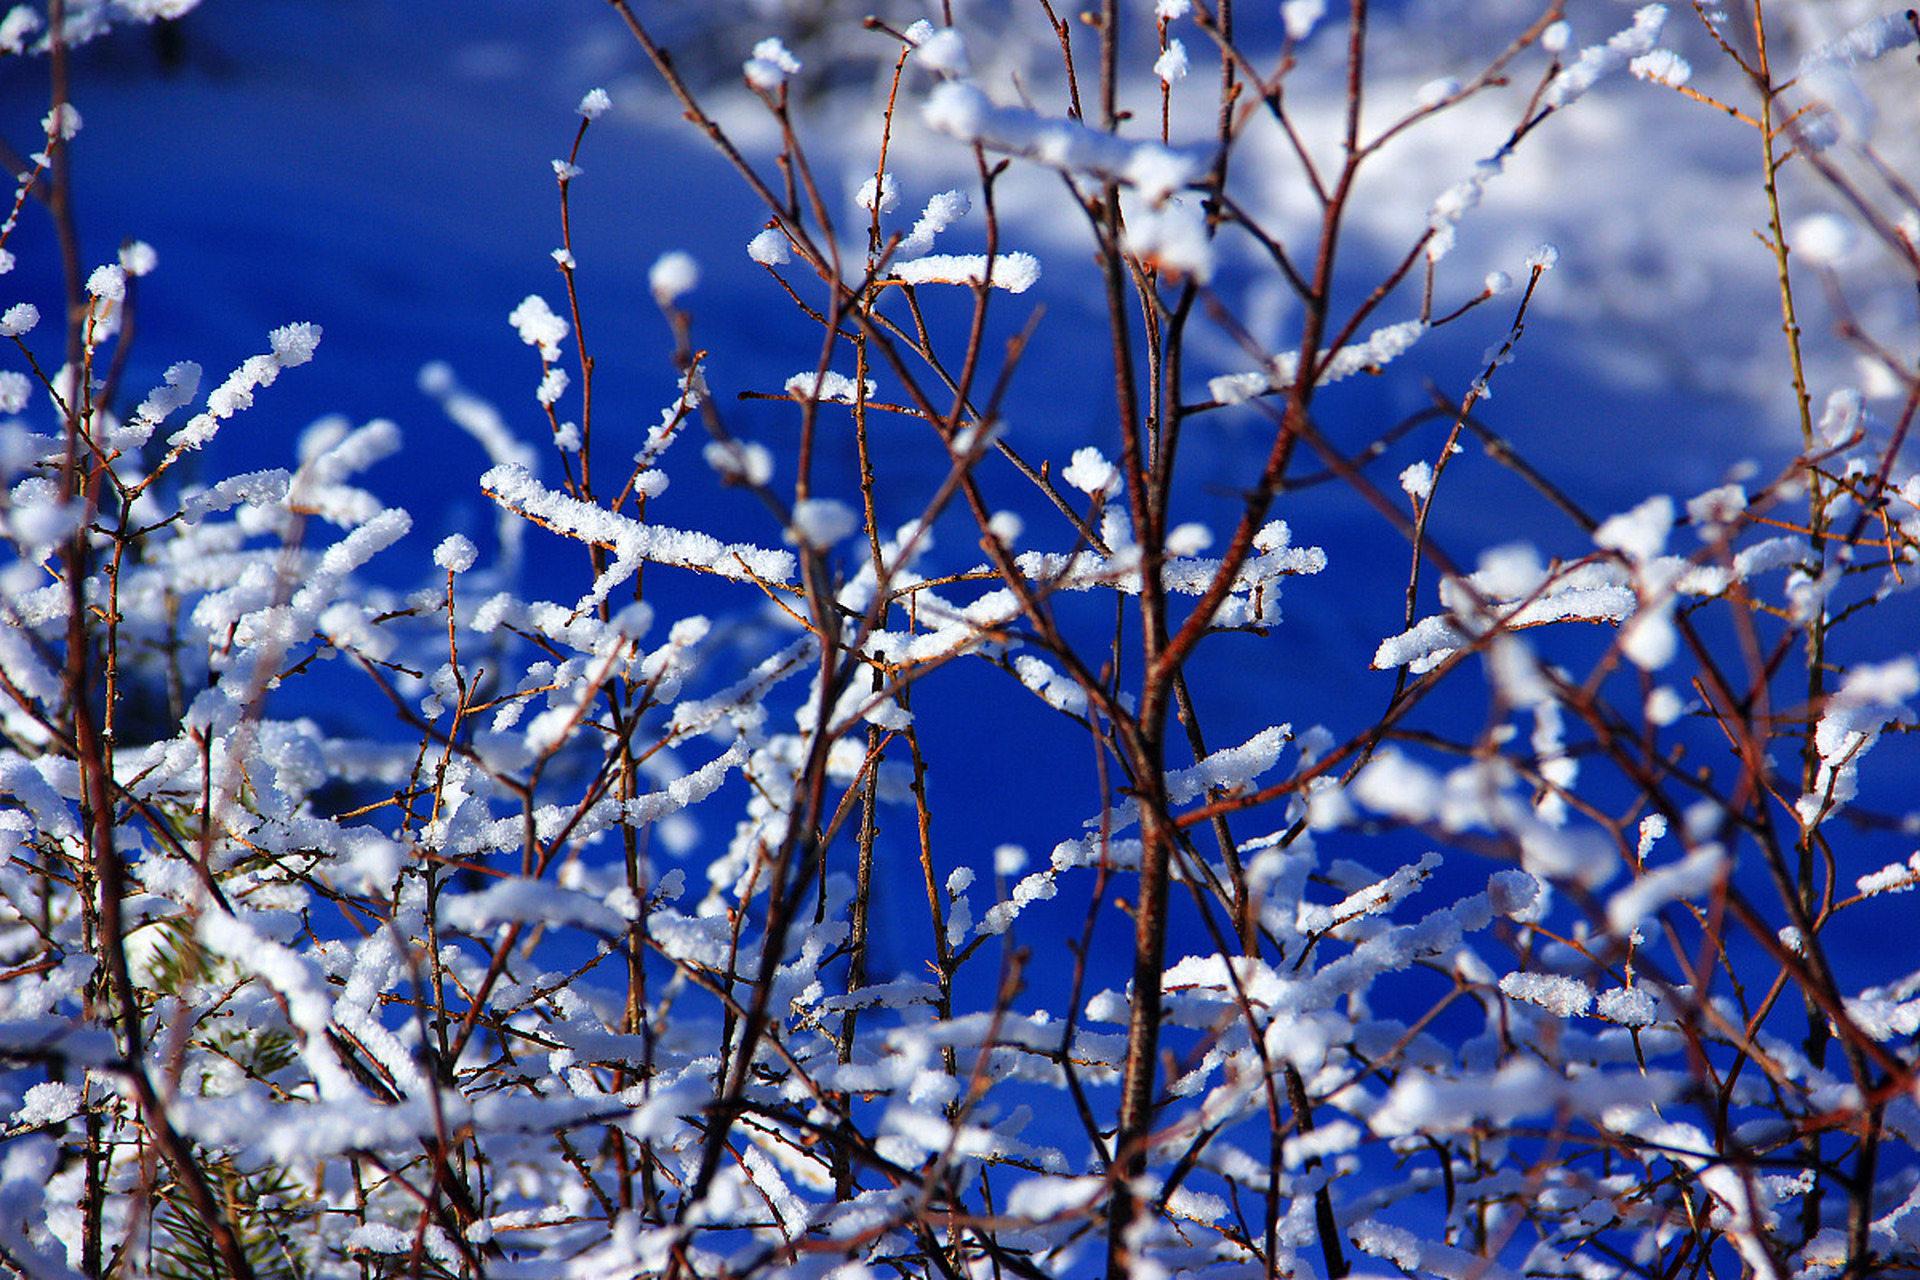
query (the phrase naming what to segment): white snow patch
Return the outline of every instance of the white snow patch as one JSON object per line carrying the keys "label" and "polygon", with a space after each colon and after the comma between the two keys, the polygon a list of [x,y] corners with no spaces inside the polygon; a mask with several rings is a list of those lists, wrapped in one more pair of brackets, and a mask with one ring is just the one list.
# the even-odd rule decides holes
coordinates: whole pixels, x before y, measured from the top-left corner
{"label": "white snow patch", "polygon": [[743,72],[748,83],[760,92],[772,92],[787,82],[790,77],[799,73],[803,66],[778,38],[768,37],[755,44],[751,57],[743,64]]}
{"label": "white snow patch", "polygon": [[699,265],[690,254],[676,250],[663,254],[650,266],[648,274],[649,287],[657,303],[663,307],[674,305],[679,298],[696,287],[700,277]]}
{"label": "white snow patch", "polygon": [[[938,283],[974,285],[989,277],[986,254],[930,255],[894,265],[892,276],[907,285]],[[1018,294],[1030,289],[1040,278],[1040,265],[1037,258],[1025,251],[996,254],[992,263],[989,283],[994,287]]]}

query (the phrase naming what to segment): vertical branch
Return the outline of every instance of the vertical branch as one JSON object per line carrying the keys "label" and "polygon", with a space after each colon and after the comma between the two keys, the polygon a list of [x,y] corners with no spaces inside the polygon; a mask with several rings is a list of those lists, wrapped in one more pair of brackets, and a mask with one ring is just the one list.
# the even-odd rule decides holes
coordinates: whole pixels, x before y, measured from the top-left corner
{"label": "vertical branch", "polygon": [[[1141,825],[1142,852],[1134,924],[1131,1000],[1108,1225],[1107,1276],[1112,1280],[1132,1274],[1131,1235],[1140,1208],[1133,1183],[1146,1169],[1154,1113],[1172,849],[1176,836],[1169,822],[1162,740],[1170,703],[1168,673],[1158,664],[1165,633],[1165,601],[1156,552],[1164,544],[1163,512],[1152,484],[1153,465],[1145,443],[1132,345],[1118,184],[1110,181],[1103,191],[1097,218],[1121,451],[1121,471],[1137,543],[1143,548],[1140,601],[1142,683],[1137,715],[1116,726],[1134,774]],[[1100,87],[1103,127],[1110,132],[1118,129],[1117,80],[1120,17],[1116,0],[1104,0],[1100,24]],[[1157,304],[1149,291],[1141,300],[1149,309]]]}
{"label": "vertical branch", "polygon": [[[1339,1280],[1350,1272],[1351,1268],[1344,1255],[1338,1223],[1333,1210],[1329,1188],[1324,1182],[1315,1193],[1316,1224],[1323,1256],[1330,1280]],[[1289,1102],[1294,1114],[1296,1131],[1303,1136],[1314,1131],[1311,1108],[1303,1080],[1296,1066],[1289,1060],[1283,1068]],[[1307,1160],[1305,1166],[1309,1172],[1321,1167],[1321,1158],[1315,1154]]]}
{"label": "vertical branch", "polygon": [[[61,251],[67,308],[65,331],[68,366],[77,380],[66,395],[65,450],[61,473],[61,498],[85,500],[89,516],[63,543],[61,558],[68,594],[64,689],[82,795],[82,823],[99,915],[98,945],[118,1018],[124,1064],[142,1123],[174,1172],[234,1280],[252,1280],[253,1272],[237,1237],[188,1145],[174,1130],[146,1068],[142,1011],[126,955],[123,904],[128,892],[125,863],[116,847],[109,748],[95,721],[90,656],[93,640],[86,586],[91,570],[90,531],[102,464],[84,438],[92,405],[86,365],[87,331],[94,318],[81,276],[81,249],[73,208],[68,146],[60,121],[68,110],[68,56],[64,0],[53,0],[49,13],[53,127],[49,131],[50,185],[48,201]],[[82,1253],[91,1275],[105,1274],[97,1214]],[[141,1187],[143,1201],[152,1188]]]}
{"label": "vertical branch", "polygon": [[[1814,427],[1789,262],[1790,246],[1780,204],[1778,174],[1793,152],[1781,154],[1777,146],[1787,127],[1778,121],[1780,91],[1771,76],[1763,0],[1754,0],[1755,75],[1760,97],[1759,135],[1762,146],[1763,182],[1768,218],[1768,246],[1774,259],[1784,334],[1803,448],[1810,457],[1815,451]],[[1808,466],[1806,476],[1808,487],[1808,547],[1815,577],[1825,576],[1829,485],[1818,467]],[[1823,607],[1807,619],[1806,706],[1817,709],[1824,699],[1826,628]],[[1798,840],[1797,886],[1800,916],[1809,920],[1815,911],[1814,867],[1816,834],[1808,827]],[[1812,733],[1802,738],[1802,793],[1814,792],[1822,759]],[[1806,1050],[1816,1066],[1823,1065],[1828,1034],[1825,1020],[1810,1006]]]}

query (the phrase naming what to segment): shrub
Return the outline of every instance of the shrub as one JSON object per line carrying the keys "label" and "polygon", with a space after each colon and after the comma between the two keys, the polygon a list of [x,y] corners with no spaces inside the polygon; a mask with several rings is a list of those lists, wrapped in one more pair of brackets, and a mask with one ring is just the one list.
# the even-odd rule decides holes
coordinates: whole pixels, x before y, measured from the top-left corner
{"label": "shrub", "polygon": [[[5,311],[6,592],[0,650],[6,1155],[0,1163],[0,1261],[31,1275],[1343,1275],[1360,1265],[1447,1276],[1867,1275],[1917,1267],[1914,1060],[1920,978],[1901,948],[1857,940],[1903,921],[1888,896],[1919,884],[1896,744],[1920,680],[1900,596],[1920,556],[1920,481],[1901,458],[1919,395],[1908,321],[1881,338],[1852,316],[1831,263],[1844,225],[1920,283],[1913,190],[1868,139],[1859,85],[1917,32],[1910,14],[1861,26],[1782,73],[1764,4],[1737,18],[1701,3],[1691,38],[1732,73],[1698,90],[1653,4],[1584,48],[1551,3],[1400,114],[1371,101],[1365,0],[1340,21],[1293,0],[1271,32],[1221,0],[1042,14],[1059,60],[996,79],[965,23],[835,22],[829,43],[881,68],[866,181],[850,220],[829,176],[847,144],[809,140],[803,59],[773,36],[754,44],[738,89],[691,85],[627,0],[611,4],[673,98],[764,204],[764,296],[818,356],[780,387],[723,381],[708,353],[761,335],[706,331],[684,304],[698,264],[671,253],[650,274],[678,385],[629,463],[613,439],[572,242],[580,156],[608,98],[590,92],[559,179],[561,289],[515,309],[556,471],[441,365],[421,385],[489,449],[493,533],[446,537],[428,565],[386,566],[410,519],[358,480],[400,444],[393,424],[316,423],[288,467],[196,481],[220,428],[316,353],[318,327],[290,322],[208,393],[186,361],[136,403],[121,379],[149,248],[97,265],[71,218],[69,47],[119,17],[171,17],[191,4],[54,5],[50,33],[13,11],[0,44],[46,57],[57,96],[16,201],[46,205],[68,296]],[[1559,250],[1463,285],[1449,255],[1484,194],[1607,74],[1630,72],[1672,98],[1674,127],[1747,128],[1757,143],[1755,272],[1773,282],[1800,451],[1775,469],[1610,514],[1502,435],[1490,410]],[[1332,490],[1405,546],[1404,617],[1371,657],[1302,676],[1337,689],[1346,722],[1298,727],[1248,703],[1246,671],[1286,635],[1281,603],[1338,609],[1379,542],[1300,546],[1287,519]],[[1357,282],[1342,258],[1370,173],[1474,102],[1508,110],[1477,168],[1438,192],[1381,277]],[[1055,266],[1090,292],[1065,304],[1075,346],[1112,387],[1096,431],[1065,457],[1034,454],[1018,430],[1041,313],[1028,291]],[[1494,345],[1395,422],[1337,388],[1450,326],[1489,323]],[[1560,514],[1555,542],[1451,547],[1435,514],[1499,491],[1454,460],[1473,443]],[[1808,371],[1809,281],[1817,284],[1893,413]],[[1340,112],[1312,119],[1288,93],[1313,41],[1345,49]],[[1282,225],[1246,195],[1244,169],[1284,156],[1313,216]],[[971,174],[910,217],[898,157],[938,148]],[[1292,300],[1297,343],[1270,350],[1244,302],[1256,276]],[[1037,215],[1002,210],[1012,184],[1091,256],[1022,248]],[[1196,432],[1229,439],[1231,493],[1192,473]],[[1845,212],[1792,221],[1789,179]],[[772,126],[766,155],[740,143],[743,101]],[[1056,843],[1037,864],[1012,840],[1039,823]],[[946,772],[996,765],[995,783],[943,790]]]}

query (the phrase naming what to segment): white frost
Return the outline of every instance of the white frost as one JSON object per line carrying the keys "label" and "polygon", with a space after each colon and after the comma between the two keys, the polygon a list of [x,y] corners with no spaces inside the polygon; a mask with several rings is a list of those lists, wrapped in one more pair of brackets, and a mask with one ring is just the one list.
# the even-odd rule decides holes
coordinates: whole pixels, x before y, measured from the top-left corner
{"label": "white frost", "polygon": [[960,32],[951,28],[942,28],[919,40],[913,56],[915,60],[930,71],[942,76],[961,78],[971,74],[971,65],[965,39]]}
{"label": "white frost", "polygon": [[1164,83],[1170,85],[1174,82],[1185,77],[1188,71],[1188,56],[1183,42],[1177,38],[1168,40],[1166,47],[1153,64],[1153,71]]}
{"label": "white frost", "polygon": [[1283,0],[1281,11],[1287,38],[1294,41],[1304,40],[1325,14],[1325,0]]}
{"label": "white frost", "polygon": [[1585,48],[1576,60],[1559,73],[1549,85],[1543,97],[1543,105],[1555,108],[1565,107],[1585,94],[1602,77],[1652,50],[1667,16],[1664,4],[1647,4],[1636,11],[1632,25],[1616,34],[1605,44]]}
{"label": "white frost", "polygon": [[859,187],[855,196],[855,205],[870,212],[887,213],[897,207],[899,196],[894,174],[888,173],[878,180],[869,177]]}
{"label": "white frost", "polygon": [[978,86],[968,81],[950,80],[937,84],[925,103],[922,116],[931,128],[961,142],[1027,158],[1072,174],[1129,183],[1149,203],[1156,203],[1197,177],[1204,167],[1197,155],[1170,149],[1157,142],[1132,142],[1074,120],[1044,116],[1024,107],[996,107]]}
{"label": "white frost", "polygon": [[834,499],[811,498],[795,503],[787,534],[788,543],[824,550],[831,547],[851,534],[860,527],[860,519],[853,509]]}
{"label": "white frost", "polygon": [[119,301],[124,298],[126,282],[126,270],[117,264],[95,268],[87,280],[86,289],[91,296],[108,301]]}
{"label": "white frost", "polygon": [[564,340],[570,331],[567,321],[554,314],[544,299],[538,295],[529,295],[508,315],[509,322],[513,324],[523,342],[539,349],[543,361],[551,362],[559,357],[559,343]]}
{"label": "white frost", "polygon": [[1137,211],[1127,218],[1123,235],[1124,248],[1148,266],[1175,276],[1189,276],[1204,285],[1212,278],[1215,262],[1213,247],[1203,215],[1197,207],[1169,200],[1158,208]]}
{"label": "white frost", "polygon": [[[321,333],[319,325],[299,324],[273,330],[269,336],[272,353],[250,357],[208,396],[207,409],[168,439],[170,448],[180,451],[199,448],[213,438],[222,421],[251,406],[255,389],[273,384],[282,369],[304,363],[310,359]],[[171,383],[174,371],[192,367],[176,365],[167,375]]]}
{"label": "white frost", "polygon": [[1727,867],[1727,854],[1722,846],[1711,844],[1702,847],[1678,862],[1644,874],[1612,896],[1607,905],[1608,926],[1618,936],[1625,937],[1643,920],[1669,902],[1702,897],[1717,883]]}
{"label": "white frost", "polygon": [[19,337],[30,331],[40,320],[38,309],[31,303],[22,302],[10,306],[0,318],[0,337]]}
{"label": "white frost", "polygon": [[1096,447],[1086,446],[1075,451],[1069,464],[1061,473],[1063,481],[1095,498],[1104,498],[1118,490],[1120,483],[1119,472]]}
{"label": "white frost", "polygon": [[650,289],[657,303],[663,307],[673,305],[683,295],[696,287],[700,276],[698,264],[690,254],[682,251],[670,251],[657,259],[649,269],[648,277]]}
{"label": "white frost", "polygon": [[765,485],[773,474],[773,455],[764,445],[736,440],[710,441],[703,447],[703,458],[712,469],[721,475],[751,485]]}
{"label": "white frost", "polygon": [[777,89],[802,69],[802,65],[778,38],[769,37],[758,42],[754,47],[750,59],[744,64],[743,71],[748,83],[754,88],[763,92],[770,92]]}
{"label": "white frost", "polygon": [[[977,284],[988,274],[986,255],[931,255],[895,265],[892,276],[903,283],[913,285],[932,283]],[[1014,293],[1023,293],[1037,282],[1041,271],[1038,260],[1024,251],[998,254],[992,262],[990,285]]]}
{"label": "white frost", "polygon": [[472,541],[461,534],[452,534],[442,541],[434,552],[434,564],[455,573],[464,572],[471,568],[477,557],[477,551]]}
{"label": "white frost", "polygon": [[1920,692],[1920,666],[1909,656],[1888,663],[1862,665],[1849,672],[1841,688],[1829,697],[1815,730],[1814,744],[1821,760],[1813,789],[1795,803],[1802,822],[1814,826],[1837,806],[1847,803],[1856,795],[1859,761],[1877,742],[1887,723],[1912,724],[1915,716],[1905,703]]}
{"label": "white frost", "polygon": [[965,194],[957,190],[950,190],[938,194],[929,199],[920,216],[907,236],[903,238],[896,251],[897,260],[903,260],[920,257],[931,250],[934,237],[970,211],[970,201]]}
{"label": "white frost", "polygon": [[1885,893],[1909,891],[1920,884],[1920,852],[1917,852],[1904,862],[1897,862],[1856,880],[1856,887],[1861,896],[1872,896]]}
{"label": "white frost", "polygon": [[1857,243],[1858,236],[1853,224],[1835,213],[1821,212],[1797,220],[1789,231],[1789,242],[1794,250],[1816,265],[1833,266],[1843,262]]}
{"label": "white frost", "polygon": [[1562,1018],[1587,1014],[1593,1005],[1594,996],[1589,988],[1571,977],[1555,974],[1514,972],[1503,976],[1498,984],[1500,990],[1510,998],[1538,1006]]}
{"label": "white frost", "polygon": [[1630,72],[1638,78],[1675,87],[1684,84],[1691,76],[1691,68],[1685,59],[1670,49],[1656,48],[1631,60],[1629,67]]}
{"label": "white frost", "polygon": [[748,256],[763,266],[778,266],[790,262],[791,254],[786,236],[776,228],[768,228],[761,231],[750,240],[747,247]]}
{"label": "white frost", "polygon": [[830,370],[822,374],[809,371],[792,375],[783,386],[786,394],[797,399],[852,404],[863,398],[871,399],[877,393],[877,384],[872,380],[867,380],[862,388],[857,388],[853,380],[845,375]]}

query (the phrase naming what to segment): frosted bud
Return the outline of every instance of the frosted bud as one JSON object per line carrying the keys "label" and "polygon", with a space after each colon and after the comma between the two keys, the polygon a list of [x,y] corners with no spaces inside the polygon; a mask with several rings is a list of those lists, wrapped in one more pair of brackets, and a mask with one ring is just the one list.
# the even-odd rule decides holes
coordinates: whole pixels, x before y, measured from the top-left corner
{"label": "frosted bud", "polygon": [[644,602],[634,601],[623,607],[612,619],[613,626],[625,638],[636,641],[642,638],[652,626],[654,615],[652,607]]}
{"label": "frosted bud", "polygon": [[950,27],[926,34],[917,44],[915,59],[930,70],[938,74],[961,79],[971,74],[971,65],[964,37]]}
{"label": "frosted bud", "polygon": [[461,573],[471,568],[477,557],[477,551],[471,540],[460,534],[454,534],[443,540],[434,551],[433,559],[436,565],[453,573]]}
{"label": "frosted bud", "polygon": [[1491,907],[1497,914],[1510,918],[1526,917],[1542,895],[1542,885],[1534,876],[1522,870],[1509,869],[1494,873],[1490,878],[1487,891]]}
{"label": "frosted bud", "polygon": [[716,440],[708,443],[703,450],[703,457],[709,466],[724,477],[754,485],[765,485],[772,476],[773,464],[771,452],[761,445],[737,440]]}
{"label": "frosted bud", "polygon": [[1643,563],[1663,553],[1675,516],[1672,499],[1665,495],[1656,495],[1639,504],[1630,511],[1612,516],[1595,530],[1592,541],[1601,548],[1618,551],[1631,561]]}
{"label": "frosted bud", "polygon": [[1076,450],[1069,465],[1062,473],[1062,478],[1071,486],[1095,497],[1103,497],[1119,488],[1120,478],[1116,468],[1104,458],[1099,449],[1089,446]]}
{"label": "frosted bud", "polygon": [[579,113],[589,121],[596,120],[611,107],[610,97],[604,89],[596,87],[588,92],[581,101],[577,109]]}
{"label": "frosted bud", "polygon": [[1178,557],[1195,556],[1208,549],[1213,544],[1213,534],[1204,524],[1189,522],[1176,526],[1167,534],[1166,547],[1168,554]]}
{"label": "frosted bud", "polygon": [[699,279],[699,266],[690,255],[681,251],[672,251],[661,256],[649,269],[649,285],[657,303],[663,307],[672,306],[679,297],[695,288]]}
{"label": "frosted bud", "polygon": [[144,276],[152,272],[157,265],[157,255],[152,246],[143,241],[132,241],[123,247],[119,254],[119,262],[128,275],[136,277]]}
{"label": "frosted bud", "polygon": [[1298,41],[1306,38],[1325,13],[1325,0],[1283,0],[1281,7],[1287,38]]}
{"label": "frosted bud", "polygon": [[445,362],[436,360],[423,364],[417,376],[417,387],[423,394],[437,398],[451,394],[457,386],[451,367]]}
{"label": "frosted bud", "polygon": [[854,511],[845,504],[833,499],[810,498],[795,503],[786,536],[788,543],[823,550],[831,547],[854,532],[861,524]]}
{"label": "frosted bud", "polygon": [[1691,76],[1691,68],[1684,58],[1669,49],[1657,48],[1632,59],[1629,65],[1630,73],[1638,78],[1675,87],[1685,83]]}
{"label": "frosted bud", "polygon": [[1285,549],[1290,545],[1291,537],[1290,528],[1284,520],[1273,520],[1259,530],[1254,537],[1254,547],[1265,554]]}
{"label": "frosted bud", "polygon": [[15,54],[23,53],[27,38],[43,26],[41,17],[29,5],[21,4],[13,7],[0,22],[0,51]]}
{"label": "frosted bud", "polygon": [[37,309],[33,304],[22,302],[8,308],[0,318],[0,337],[19,337],[30,331],[38,322],[40,317]]}
{"label": "frosted bud", "polygon": [[856,203],[863,209],[885,213],[891,212],[898,204],[898,191],[893,175],[889,173],[877,182],[872,177],[862,183],[856,195]]}
{"label": "frosted bud", "polygon": [[558,358],[560,343],[570,331],[567,322],[554,314],[544,299],[537,295],[529,295],[508,315],[509,322],[514,325],[524,343],[539,348],[542,359],[550,361]]}
{"label": "frosted bud", "polygon": [[1852,388],[1841,388],[1830,393],[1816,428],[1817,435],[1830,447],[1839,448],[1851,443],[1864,426],[1864,408],[1860,392]]}
{"label": "frosted bud", "polygon": [[1176,38],[1168,41],[1165,49],[1153,65],[1153,71],[1164,83],[1171,85],[1174,81],[1184,78],[1188,70],[1188,58],[1183,42]]}
{"label": "frosted bud", "polygon": [[70,103],[61,103],[56,105],[42,121],[44,130],[49,137],[56,136],[62,140],[72,139],[82,128],[82,120],[79,111]]}
{"label": "frosted bud", "polygon": [[1857,237],[1853,224],[1836,214],[1824,212],[1805,217],[1795,223],[1789,234],[1789,243],[1813,264],[1825,266],[1839,265],[1854,247]]}
{"label": "frosted bud", "polygon": [[89,294],[100,299],[116,302],[124,299],[126,280],[126,271],[118,265],[109,265],[96,268],[89,276],[86,287]]}
{"label": "frosted bud", "polygon": [[801,70],[802,64],[790,53],[779,39],[770,37],[759,42],[754,46],[751,58],[744,64],[744,75],[751,87],[764,92],[772,92]]}
{"label": "frosted bud", "polygon": [[1215,264],[1212,244],[1202,215],[1195,206],[1169,202],[1164,208],[1143,210],[1129,218],[1123,236],[1125,248],[1149,266],[1176,276],[1189,276],[1203,285],[1210,279]]}
{"label": "frosted bud", "polygon": [[294,367],[309,362],[322,336],[321,326],[308,322],[303,322],[280,327],[269,332],[269,340],[274,358],[282,368]]}
{"label": "frosted bud", "polygon": [[777,229],[769,228],[762,231],[750,240],[747,246],[748,256],[756,262],[769,267],[787,264],[792,259],[785,235]]}

